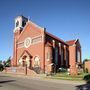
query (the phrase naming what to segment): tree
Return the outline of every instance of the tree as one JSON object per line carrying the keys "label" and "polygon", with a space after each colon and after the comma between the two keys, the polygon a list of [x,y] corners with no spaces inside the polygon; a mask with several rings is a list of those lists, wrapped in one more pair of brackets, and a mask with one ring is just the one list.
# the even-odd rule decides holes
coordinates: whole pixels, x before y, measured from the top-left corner
{"label": "tree", "polygon": [[86,61],[90,61],[90,59],[84,59],[83,61],[83,65]]}
{"label": "tree", "polygon": [[0,60],[0,64],[2,64],[2,60]]}
{"label": "tree", "polygon": [[3,71],[4,68],[2,64],[0,64],[0,71]]}
{"label": "tree", "polygon": [[10,57],[5,61],[0,60],[0,71],[4,71],[2,70],[6,68],[4,67],[10,67],[11,65],[11,57]]}
{"label": "tree", "polygon": [[10,56],[5,63],[5,67],[10,67],[11,65],[11,56]]}
{"label": "tree", "polygon": [[0,71],[3,71],[4,68],[2,64],[2,60],[0,60]]}

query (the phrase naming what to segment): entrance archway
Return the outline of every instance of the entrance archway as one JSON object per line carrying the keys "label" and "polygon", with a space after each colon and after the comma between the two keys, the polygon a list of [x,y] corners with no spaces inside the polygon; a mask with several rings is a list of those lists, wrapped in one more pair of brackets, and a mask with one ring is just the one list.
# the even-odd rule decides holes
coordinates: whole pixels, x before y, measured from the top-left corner
{"label": "entrance archway", "polygon": [[21,66],[25,67],[26,66],[30,68],[31,66],[31,59],[30,54],[26,51],[24,51],[21,56],[18,62],[19,64],[19,66]]}

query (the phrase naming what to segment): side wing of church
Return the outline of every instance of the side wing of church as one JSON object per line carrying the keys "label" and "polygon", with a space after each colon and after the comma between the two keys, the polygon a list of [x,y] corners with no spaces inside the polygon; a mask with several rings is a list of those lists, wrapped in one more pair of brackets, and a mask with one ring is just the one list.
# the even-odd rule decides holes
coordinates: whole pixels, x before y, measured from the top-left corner
{"label": "side wing of church", "polygon": [[15,18],[14,38],[14,48],[13,53],[12,66],[15,67],[26,67],[35,71],[39,73],[45,73],[49,72],[50,73],[56,71],[60,68],[66,68],[66,69],[70,68],[70,73],[73,74],[77,74],[77,68],[80,66],[81,62],[81,46],[79,40],[71,40],[66,42],[55,36],[47,32],[46,28],[42,28],[37,25],[26,18],[27,17],[21,16],[17,16],[19,17]]}

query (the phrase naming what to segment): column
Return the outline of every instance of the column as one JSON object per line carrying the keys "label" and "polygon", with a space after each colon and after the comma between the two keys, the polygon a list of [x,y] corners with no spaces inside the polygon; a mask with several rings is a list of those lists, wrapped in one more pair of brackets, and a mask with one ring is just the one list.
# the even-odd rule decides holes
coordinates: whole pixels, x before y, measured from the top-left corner
{"label": "column", "polygon": [[55,48],[55,40],[53,40],[53,48]]}
{"label": "column", "polygon": [[69,65],[69,49],[67,45],[66,50],[66,66],[68,69]]}
{"label": "column", "polygon": [[77,75],[78,73],[76,65],[76,46],[74,44],[73,46],[69,46],[69,58],[70,70],[70,74],[73,75]]}
{"label": "column", "polygon": [[61,45],[61,68],[63,66],[64,62],[64,48],[62,44]]}
{"label": "column", "polygon": [[64,45],[64,67],[66,67],[66,45]]}
{"label": "column", "polygon": [[16,38],[14,36],[14,45],[13,58],[13,66],[17,66],[17,47]]}
{"label": "column", "polygon": [[45,46],[45,64],[46,68],[45,69],[46,73],[51,73],[52,71],[52,63],[53,65],[52,61],[53,57],[52,59],[52,46],[47,46],[49,45]]}
{"label": "column", "polygon": [[55,63],[55,40],[52,40],[53,44],[53,63]]}
{"label": "column", "polygon": [[45,27],[42,31],[42,64],[41,68],[42,66],[42,71],[40,72],[45,73]]}
{"label": "column", "polygon": [[59,57],[58,64],[59,62],[59,67],[61,67],[61,43],[59,43]]}

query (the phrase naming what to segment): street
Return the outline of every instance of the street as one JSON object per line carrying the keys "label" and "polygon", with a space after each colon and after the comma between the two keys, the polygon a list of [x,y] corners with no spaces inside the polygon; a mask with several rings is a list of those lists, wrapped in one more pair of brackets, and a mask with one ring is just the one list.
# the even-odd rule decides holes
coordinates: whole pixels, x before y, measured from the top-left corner
{"label": "street", "polygon": [[17,77],[10,76],[0,73],[0,90],[82,90],[80,89],[76,89],[76,86],[78,86],[78,84],[73,83],[69,81],[69,83],[62,80],[60,81],[61,80],[56,81],[58,80],[54,81],[56,80],[41,79],[36,77],[32,78],[33,77],[28,78],[30,77],[26,78],[28,77],[22,77],[24,76],[19,77],[15,76]]}

